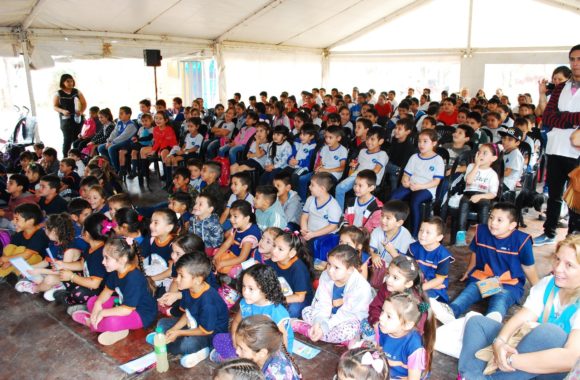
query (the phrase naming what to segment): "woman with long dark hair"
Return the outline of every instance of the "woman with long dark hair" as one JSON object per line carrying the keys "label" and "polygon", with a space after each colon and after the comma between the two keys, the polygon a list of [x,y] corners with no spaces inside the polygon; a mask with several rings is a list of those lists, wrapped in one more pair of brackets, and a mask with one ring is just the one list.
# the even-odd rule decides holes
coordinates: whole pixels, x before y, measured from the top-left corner
{"label": "woman with long dark hair", "polygon": [[82,127],[84,119],[83,114],[87,106],[84,96],[79,90],[75,88],[76,83],[73,77],[69,74],[63,74],[60,79],[59,89],[55,95],[53,103],[55,111],[59,113],[61,131],[63,132],[63,157],[66,157],[73,141],[77,139]]}

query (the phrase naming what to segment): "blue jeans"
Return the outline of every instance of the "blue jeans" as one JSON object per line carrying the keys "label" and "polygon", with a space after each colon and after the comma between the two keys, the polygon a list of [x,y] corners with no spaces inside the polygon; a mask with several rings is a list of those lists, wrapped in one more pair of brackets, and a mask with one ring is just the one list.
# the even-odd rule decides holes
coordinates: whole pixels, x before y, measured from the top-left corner
{"label": "blue jeans", "polygon": [[[456,318],[460,316],[468,310],[470,306],[482,300],[481,294],[475,282],[470,282],[465,288],[452,302],[450,306],[453,311]],[[502,291],[490,297],[487,310],[487,314],[494,312],[499,312],[504,318],[511,306],[519,301],[519,297],[511,291],[502,288]]]}
{"label": "blue jeans", "polygon": [[395,190],[398,186],[399,183],[400,173],[401,168],[398,166],[394,164],[389,161],[386,166],[384,175],[388,178],[388,181],[390,185],[390,190],[391,192]]}
{"label": "blue jeans", "polygon": [[230,145],[226,145],[219,148],[218,155],[221,157],[226,157],[227,154],[229,157],[230,166],[237,162],[237,153],[243,151],[244,147],[243,145],[239,145],[232,147],[228,146]]}
{"label": "blue jeans", "polygon": [[309,185],[311,178],[313,175],[312,171],[299,177],[298,182],[298,187],[297,192],[301,199],[304,204],[306,201],[308,190]]}
{"label": "blue jeans", "polygon": [[259,185],[271,185],[273,184],[273,180],[276,175],[284,169],[280,168],[275,168],[277,169],[274,169],[270,172],[264,171],[261,175],[259,179]]}
{"label": "blue jeans", "polygon": [[213,160],[218,155],[218,151],[220,147],[220,140],[218,139],[213,139],[207,144],[206,149],[206,159],[209,160]]}
{"label": "blue jeans", "polygon": [[430,191],[425,189],[417,191],[413,191],[408,188],[401,186],[393,191],[391,195],[391,200],[404,200],[409,199],[410,203],[410,210],[412,225],[412,236],[416,238],[420,227],[421,219],[421,203],[430,201],[433,199],[432,195]]}
{"label": "blue jeans", "polygon": [[[488,376],[483,375],[483,371],[488,363],[475,358],[475,353],[481,349],[490,346],[499,333],[503,325],[492,319],[482,316],[474,316],[467,321],[464,333],[463,344],[458,365],[458,370],[462,377],[471,380],[478,380],[482,379],[491,380],[514,380],[537,379],[547,380],[550,379],[563,379],[566,375],[565,373],[555,374],[538,375],[518,370],[514,372],[508,372],[498,371],[492,375]],[[568,339],[568,335],[559,327],[550,323],[545,323],[535,328],[521,340],[517,347],[518,354],[528,353],[563,347]]]}
{"label": "blue jeans", "polygon": [[[207,335],[203,336],[186,336],[177,338],[175,341],[167,345],[168,352],[175,354],[180,354],[185,355],[195,353],[207,347],[211,347],[212,337],[211,335]],[[179,319],[177,318],[164,318],[159,320],[157,326],[162,328],[164,332],[165,332],[176,324]]]}
{"label": "blue jeans", "polygon": [[345,197],[346,193],[353,189],[354,183],[355,183],[356,175],[351,175],[340,182],[337,186],[335,192],[335,198],[339,204],[342,210],[343,208],[344,210]]}
{"label": "blue jeans", "polygon": [[105,144],[98,145],[98,150],[99,154],[108,159],[111,163],[111,164],[117,173],[120,169],[119,158],[119,151],[124,149],[127,150],[131,144],[131,140],[127,140],[122,142],[111,145],[108,149]]}
{"label": "blue jeans", "polygon": [[305,307],[310,305],[305,301],[297,303],[288,303],[287,309],[291,318],[302,318],[302,311]]}

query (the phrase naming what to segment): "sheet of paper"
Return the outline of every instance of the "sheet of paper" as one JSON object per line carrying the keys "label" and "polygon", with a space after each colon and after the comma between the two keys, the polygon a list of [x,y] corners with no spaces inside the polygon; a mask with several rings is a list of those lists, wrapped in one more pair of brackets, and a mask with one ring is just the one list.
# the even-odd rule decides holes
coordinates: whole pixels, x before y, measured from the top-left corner
{"label": "sheet of paper", "polygon": [[38,280],[38,276],[34,276],[29,274],[28,271],[32,269],[33,269],[27,261],[21,257],[14,257],[16,258],[9,259],[12,265],[23,275],[29,280],[32,281]]}
{"label": "sheet of paper", "polygon": [[138,373],[143,371],[149,368],[152,368],[156,363],[156,358],[154,351],[141,357],[131,361],[125,364],[120,366],[120,369],[129,374]]}
{"label": "sheet of paper", "polygon": [[320,354],[320,349],[307,345],[298,340],[295,339],[293,345],[293,354],[299,355],[300,356],[306,359],[311,359],[318,355],[319,352]]}

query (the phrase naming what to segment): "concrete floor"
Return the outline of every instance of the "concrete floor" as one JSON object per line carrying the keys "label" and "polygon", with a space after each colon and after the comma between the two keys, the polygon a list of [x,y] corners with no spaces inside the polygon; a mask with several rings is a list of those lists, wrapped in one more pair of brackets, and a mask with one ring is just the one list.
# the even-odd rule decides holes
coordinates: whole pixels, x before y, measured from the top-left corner
{"label": "concrete floor", "polygon": [[[62,307],[46,302],[40,295],[19,294],[8,283],[0,284],[0,335],[2,339],[2,355],[0,355],[0,379],[68,379],[72,378],[95,379],[182,379],[210,379],[214,365],[206,360],[193,369],[187,370],[180,367],[177,357],[170,357],[170,371],[164,374],[158,374],[153,370],[130,376],[121,371],[118,366],[152,351],[151,347],[145,343],[145,336],[150,331],[132,331],[127,339],[109,347],[100,346],[97,341],[97,336],[85,328],[73,322]],[[330,380],[334,374],[339,357],[345,348],[328,344],[320,344],[321,352],[314,360],[306,360],[296,356],[296,360],[303,373],[304,379]],[[435,353],[431,379],[455,379],[457,371],[456,360],[445,355]],[[462,290],[458,280],[467,265],[468,250],[453,248],[452,252],[456,260],[452,267],[449,294],[453,298]],[[151,205],[168,199],[166,193],[159,190],[159,185],[154,183],[152,192],[139,189],[135,180],[128,183],[130,192],[137,195],[135,203],[139,205]],[[546,246],[534,249],[537,265],[541,277],[549,272],[549,255],[553,252],[554,246]],[[525,217],[529,227],[523,230],[535,236],[542,232],[542,222],[537,221],[537,212],[533,211]],[[566,231],[560,228],[558,237],[563,238]],[[474,232],[471,228],[469,236]]]}

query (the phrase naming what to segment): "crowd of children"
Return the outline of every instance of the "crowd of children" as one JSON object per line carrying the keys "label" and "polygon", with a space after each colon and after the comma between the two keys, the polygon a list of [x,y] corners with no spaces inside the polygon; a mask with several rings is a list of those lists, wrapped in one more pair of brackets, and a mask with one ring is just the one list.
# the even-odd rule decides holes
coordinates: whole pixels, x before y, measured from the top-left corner
{"label": "crowd of children", "polygon": [[[311,342],[323,341],[348,347],[337,368],[338,379],[424,379],[430,372],[435,341],[435,316],[445,323],[458,318],[488,295],[482,293],[480,282],[496,278],[500,290],[490,296],[486,316],[501,323],[511,306],[522,300],[525,282],[538,283],[530,235],[518,230],[520,212],[513,204],[523,174],[537,169],[543,144],[534,114],[515,114],[502,99],[466,99],[457,93],[432,102],[427,88],[419,100],[410,96],[397,103],[394,91],[380,94],[353,92],[352,96],[318,89],[303,93],[299,102],[284,92],[279,98],[261,93],[262,103],[251,97],[247,108],[237,93],[227,108],[220,104],[208,111],[199,98],[186,108],[180,98],[173,99],[174,109],[168,110],[164,101],[140,101],[140,114],[134,118],[130,107],[121,107],[116,121],[109,109],[90,108],[90,115],[67,157],[58,160],[56,150],[39,144],[20,155],[21,171],[9,176],[3,194],[5,205],[0,211],[0,227],[9,238],[0,257],[0,281],[13,277],[17,292],[43,293],[45,300],[62,304],[72,319],[99,334],[98,342],[109,346],[128,336],[130,330],[158,327],[166,333],[169,353],[181,356],[181,364],[190,369],[206,358],[219,364],[215,378],[299,379],[302,375],[292,356],[295,332]],[[150,163],[160,161],[169,201],[152,207],[136,207],[122,185],[128,180],[149,181]],[[451,243],[464,247],[471,220],[476,223],[464,289],[453,301],[448,298],[449,274],[454,258],[443,243],[451,214]],[[32,268],[20,274],[12,261],[22,257]],[[534,106],[522,104],[520,111]]]}

